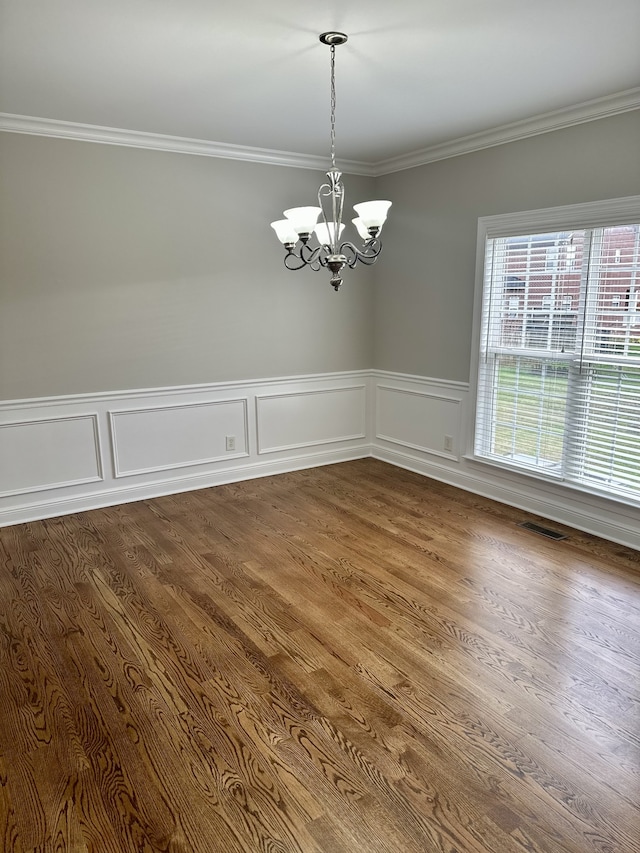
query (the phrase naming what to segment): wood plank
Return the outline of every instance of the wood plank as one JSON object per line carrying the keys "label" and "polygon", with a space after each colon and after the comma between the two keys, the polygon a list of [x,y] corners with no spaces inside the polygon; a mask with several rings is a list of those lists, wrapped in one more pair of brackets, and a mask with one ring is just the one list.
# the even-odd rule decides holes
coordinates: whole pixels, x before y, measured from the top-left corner
{"label": "wood plank", "polygon": [[640,853],[640,554],[558,525],[570,538],[559,543],[541,539],[517,526],[524,513],[369,459],[0,529],[0,846],[13,853],[152,853],[256,853],[525,853]]}

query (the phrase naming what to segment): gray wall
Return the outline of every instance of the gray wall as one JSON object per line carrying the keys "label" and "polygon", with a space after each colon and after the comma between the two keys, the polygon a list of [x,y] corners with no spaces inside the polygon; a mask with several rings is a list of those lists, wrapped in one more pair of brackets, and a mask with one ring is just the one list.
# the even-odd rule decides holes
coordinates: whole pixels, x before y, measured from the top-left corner
{"label": "gray wall", "polygon": [[377,181],[377,196],[394,202],[384,234],[384,251],[376,267],[374,364],[375,368],[457,381],[469,381],[473,300],[475,277],[477,219],[482,216],[640,194],[640,110],[384,176]]}
{"label": "gray wall", "polygon": [[[341,291],[335,294],[324,271],[287,272],[282,265],[283,249],[269,225],[286,207],[314,203],[321,172],[0,132],[0,400],[371,368],[373,353],[373,271],[349,271]],[[348,177],[346,182],[349,204],[372,197],[372,179]]]}
{"label": "gray wall", "polygon": [[157,387],[374,367],[465,382],[469,377],[477,218],[487,215],[640,193],[640,110],[382,177],[377,180],[347,176],[348,205],[367,197],[389,198],[394,202],[384,234],[385,251],[375,268],[349,271],[341,293],[335,294],[324,272],[286,272],[282,266],[282,250],[268,224],[288,206],[313,203],[321,172],[4,133],[0,140],[0,399]]}

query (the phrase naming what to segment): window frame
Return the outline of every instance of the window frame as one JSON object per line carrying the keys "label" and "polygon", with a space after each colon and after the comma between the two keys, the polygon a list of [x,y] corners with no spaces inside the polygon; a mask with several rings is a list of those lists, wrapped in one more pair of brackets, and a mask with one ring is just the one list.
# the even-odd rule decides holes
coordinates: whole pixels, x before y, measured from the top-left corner
{"label": "window frame", "polygon": [[526,234],[539,234],[565,230],[593,229],[640,222],[640,195],[577,204],[487,216],[478,218],[476,257],[476,275],[474,299],[470,383],[470,406],[469,411],[466,460],[489,466],[497,473],[502,472],[521,475],[529,480],[535,480],[631,506],[640,506],[640,499],[616,494],[607,490],[566,480],[560,476],[533,470],[527,470],[503,460],[498,460],[476,455],[476,418],[479,383],[481,379],[481,349],[483,297],[487,260],[487,239],[501,237],[514,237]]}

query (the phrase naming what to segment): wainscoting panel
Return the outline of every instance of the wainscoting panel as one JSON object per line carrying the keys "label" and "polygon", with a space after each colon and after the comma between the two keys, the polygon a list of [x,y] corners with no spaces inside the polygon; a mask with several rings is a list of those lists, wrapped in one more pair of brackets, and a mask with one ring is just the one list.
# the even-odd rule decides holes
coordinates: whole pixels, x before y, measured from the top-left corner
{"label": "wainscoting panel", "polygon": [[415,390],[379,384],[377,388],[376,403],[376,438],[402,445],[406,447],[425,452],[457,461],[460,430],[460,400],[442,393]]}
{"label": "wainscoting panel", "polygon": [[257,415],[258,454],[265,454],[357,439],[364,440],[366,436],[366,384],[336,389],[320,389],[277,394],[263,395],[256,397]]}
{"label": "wainscoting panel", "polygon": [[[369,370],[339,373],[59,397],[0,402],[0,525],[12,524],[300,469],[370,456],[371,445],[367,430],[367,390],[371,379]],[[236,445],[228,449],[227,437]]]}
{"label": "wainscoting panel", "polygon": [[8,422],[0,424],[0,497],[25,494],[50,489],[99,482],[102,478],[97,420],[96,414],[89,414]]}
{"label": "wainscoting panel", "polygon": [[[186,404],[109,412],[114,464],[115,478],[209,463],[248,455],[247,418],[247,398],[242,399]],[[233,437],[236,445],[233,451],[226,451],[226,437]]]}

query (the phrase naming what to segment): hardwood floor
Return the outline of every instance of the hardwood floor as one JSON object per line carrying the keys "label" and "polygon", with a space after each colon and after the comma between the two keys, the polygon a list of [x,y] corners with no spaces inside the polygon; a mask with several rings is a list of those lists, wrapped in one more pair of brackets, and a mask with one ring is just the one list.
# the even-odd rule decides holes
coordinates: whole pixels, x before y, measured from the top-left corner
{"label": "hardwood floor", "polygon": [[516,526],[527,515],[373,460],[353,462],[0,529],[0,840],[6,853],[169,851],[173,853],[388,853],[523,853],[638,853],[640,849],[640,554],[572,530],[568,541],[552,542]]}

